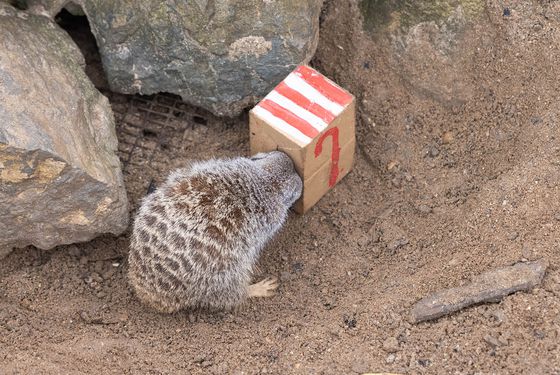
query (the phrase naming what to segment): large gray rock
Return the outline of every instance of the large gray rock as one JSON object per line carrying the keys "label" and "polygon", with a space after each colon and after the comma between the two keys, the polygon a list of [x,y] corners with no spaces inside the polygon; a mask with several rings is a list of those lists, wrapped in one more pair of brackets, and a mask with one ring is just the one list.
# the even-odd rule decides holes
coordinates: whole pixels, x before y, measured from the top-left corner
{"label": "large gray rock", "polygon": [[[309,61],[313,55],[318,41],[319,19],[322,0],[190,0],[180,1],[168,0],[124,1],[102,0],[76,0],[83,8],[99,47],[103,64],[111,89],[118,92],[148,94],[160,92],[168,92],[180,95],[185,101],[205,108],[219,115],[233,116],[265,95],[298,64]],[[30,6],[36,13],[45,11],[52,17],[69,1],[59,0],[29,0]]]}
{"label": "large gray rock", "polygon": [[[461,5],[449,9],[449,13],[443,12],[437,20],[422,21],[408,28],[392,34],[396,65],[401,73],[401,77],[420,95],[435,99],[445,105],[460,105],[472,97],[474,87],[464,72],[456,68],[464,60],[471,60],[475,49],[469,49],[464,36],[470,21],[471,13],[466,12]],[[440,5],[452,3],[452,0],[440,1]],[[472,0],[471,4],[481,3],[481,0]],[[429,0],[423,0],[419,3],[430,4]],[[447,6],[442,8],[447,10]]]}
{"label": "large gray rock", "polygon": [[8,253],[12,247],[22,247],[31,244],[46,250],[57,245],[88,240],[102,233],[118,234],[126,229],[128,221],[127,200],[118,158],[115,153],[117,146],[113,115],[107,99],[94,88],[83,71],[84,61],[78,49],[66,33],[47,17],[30,15],[17,10],[6,4],[0,4],[0,257]]}
{"label": "large gray rock", "polygon": [[[498,10],[483,0],[408,0],[390,1],[368,0],[348,0],[345,7],[335,6],[336,0],[324,9],[322,39],[316,58],[324,72],[356,92],[367,91],[372,93],[363,97],[378,113],[380,103],[375,103],[371,94],[380,98],[396,91],[394,85],[389,89],[381,88],[388,80],[373,79],[369,74],[382,66],[387,66],[386,74],[396,75],[405,90],[415,96],[438,102],[447,107],[461,106],[472,98],[477,87],[471,75],[480,67],[473,65],[482,45],[493,49],[496,28],[489,23],[489,14],[494,14]],[[378,90],[370,89],[374,84]]]}

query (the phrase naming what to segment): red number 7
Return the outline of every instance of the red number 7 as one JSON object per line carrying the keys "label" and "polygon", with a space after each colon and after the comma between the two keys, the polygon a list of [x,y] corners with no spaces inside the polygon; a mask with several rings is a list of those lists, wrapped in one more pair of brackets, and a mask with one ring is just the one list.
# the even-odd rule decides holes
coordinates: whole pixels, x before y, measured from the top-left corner
{"label": "red number 7", "polygon": [[316,158],[322,153],[323,143],[327,137],[332,136],[332,143],[331,164],[331,168],[329,180],[329,187],[333,187],[336,183],[339,174],[339,170],[338,166],[340,153],[339,140],[339,128],[335,127],[328,130],[319,138],[317,143],[315,147],[314,153]]}

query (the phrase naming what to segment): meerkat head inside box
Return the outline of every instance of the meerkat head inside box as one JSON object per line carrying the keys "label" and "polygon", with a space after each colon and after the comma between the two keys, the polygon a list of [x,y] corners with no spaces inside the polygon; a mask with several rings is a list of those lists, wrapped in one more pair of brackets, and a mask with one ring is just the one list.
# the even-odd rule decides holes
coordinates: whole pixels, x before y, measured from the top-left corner
{"label": "meerkat head inside box", "polygon": [[355,101],[352,95],[313,69],[302,64],[291,73],[272,91],[250,111],[250,144],[251,154],[276,150],[283,151],[291,157],[298,173],[303,181],[303,194],[295,205],[296,212],[304,213],[314,205],[352,169],[355,147]]}

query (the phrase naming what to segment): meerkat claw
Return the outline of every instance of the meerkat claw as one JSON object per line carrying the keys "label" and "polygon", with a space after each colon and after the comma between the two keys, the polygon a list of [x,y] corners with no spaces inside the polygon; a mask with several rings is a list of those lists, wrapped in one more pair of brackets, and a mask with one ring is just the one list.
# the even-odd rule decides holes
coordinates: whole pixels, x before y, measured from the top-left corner
{"label": "meerkat claw", "polygon": [[277,278],[267,278],[257,283],[253,284],[248,287],[248,294],[250,298],[257,297],[270,297],[274,295],[275,291],[278,287],[278,283]]}

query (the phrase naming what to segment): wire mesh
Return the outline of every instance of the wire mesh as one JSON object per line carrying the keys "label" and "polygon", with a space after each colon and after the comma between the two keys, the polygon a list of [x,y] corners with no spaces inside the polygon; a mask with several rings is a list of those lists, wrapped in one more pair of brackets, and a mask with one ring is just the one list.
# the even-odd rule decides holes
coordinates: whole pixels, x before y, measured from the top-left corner
{"label": "wire mesh", "polygon": [[207,114],[203,114],[201,110],[182,102],[179,97],[169,94],[157,94],[149,96],[135,95],[131,96],[112,93],[109,95],[115,116],[117,134],[119,141],[119,154],[125,174],[133,166],[146,166],[158,169],[154,164],[158,157],[158,153],[169,153],[181,145],[190,133],[195,133],[197,128],[206,127],[209,121]]}
{"label": "wire mesh", "polygon": [[151,184],[156,186],[162,182],[171,170],[184,166],[190,160],[197,160],[225,156],[236,156],[246,152],[248,142],[247,121],[246,114],[234,119],[219,118],[204,109],[192,106],[182,101],[180,97],[172,94],[162,93],[148,96],[136,95],[125,95],[103,90],[109,99],[115,116],[117,137],[119,143],[118,150],[126,186],[133,206],[145,195]]}

